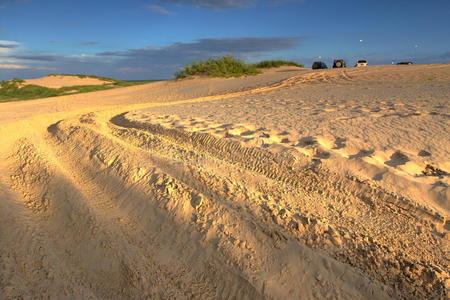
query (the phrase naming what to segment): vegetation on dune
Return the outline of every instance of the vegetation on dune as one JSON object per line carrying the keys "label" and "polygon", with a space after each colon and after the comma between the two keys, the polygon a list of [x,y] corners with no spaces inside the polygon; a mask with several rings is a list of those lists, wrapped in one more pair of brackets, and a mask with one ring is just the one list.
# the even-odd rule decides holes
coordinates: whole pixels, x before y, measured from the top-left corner
{"label": "vegetation on dune", "polygon": [[0,82],[0,101],[4,102],[14,100],[20,100],[50,97],[58,96],[58,90],[36,85],[27,85],[21,86],[22,81],[12,80],[10,81],[4,81]]}
{"label": "vegetation on dune", "polygon": [[175,77],[178,79],[193,76],[225,77],[237,77],[260,74],[262,72],[257,69],[267,68],[271,68],[283,66],[291,66],[302,67],[304,66],[293,61],[275,60],[268,60],[253,64],[248,64],[232,56],[223,56],[215,59],[211,58],[205,61],[198,61],[190,65],[186,65],[183,69],[175,73]]}
{"label": "vegetation on dune", "polygon": [[182,70],[178,71],[175,75],[176,78],[183,78],[191,76],[199,76],[222,77],[240,77],[242,76],[259,74],[260,72],[255,66],[247,64],[242,61],[237,59],[232,56],[226,56],[213,59],[211,58],[205,61],[196,62],[190,65],[186,65]]}
{"label": "vegetation on dune", "polygon": [[[89,85],[69,86],[58,88],[52,88],[36,85],[26,85],[24,80],[16,78],[8,81],[0,81],[0,102],[34,99],[89,92],[136,85],[149,83],[156,81],[124,81],[111,78],[92,75],[78,74],[50,74],[47,76],[75,76],[81,78],[93,78],[105,81],[105,83],[100,85]],[[205,61],[199,61],[186,66],[175,74],[176,79],[194,76],[225,77],[225,78],[246,76],[260,74],[262,68],[271,68],[283,66],[290,66],[303,67],[303,65],[291,61],[275,60],[268,60],[253,64],[248,64],[232,56],[226,56],[217,58],[211,58]]]}
{"label": "vegetation on dune", "polygon": [[4,102],[34,99],[43,98],[82,93],[104,90],[120,87],[124,87],[149,83],[154,81],[122,81],[109,78],[100,77],[88,75],[57,74],[56,74],[51,74],[48,76],[57,76],[61,75],[66,76],[77,76],[81,78],[88,78],[86,77],[96,78],[107,81],[112,82],[110,83],[99,85],[87,85],[67,86],[59,88],[52,88],[36,85],[24,85],[25,81],[21,79],[14,79],[7,81],[0,81],[0,102]]}
{"label": "vegetation on dune", "polygon": [[51,74],[46,75],[49,76],[71,76],[81,78],[93,78],[105,81],[109,81],[111,82],[118,81],[112,78],[105,77],[93,75],[80,74],[76,74],[58,73],[53,73]]}
{"label": "vegetation on dune", "polygon": [[253,65],[257,68],[272,68],[284,66],[290,66],[303,67],[305,66],[292,61],[276,60],[266,60],[255,64]]}

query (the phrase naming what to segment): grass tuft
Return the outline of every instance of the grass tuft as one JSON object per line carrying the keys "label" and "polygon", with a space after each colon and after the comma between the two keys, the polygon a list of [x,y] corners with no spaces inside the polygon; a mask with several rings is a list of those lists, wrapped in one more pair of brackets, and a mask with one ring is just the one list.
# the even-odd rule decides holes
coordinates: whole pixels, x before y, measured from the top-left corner
{"label": "grass tuft", "polygon": [[46,75],[49,76],[71,76],[81,78],[93,78],[105,81],[109,81],[111,82],[118,81],[112,78],[105,77],[93,75],[80,74],[76,74],[58,73],[53,73],[51,74]]}
{"label": "grass tuft", "polygon": [[292,61],[276,60],[265,60],[267,61],[262,61],[253,65],[257,68],[274,68],[284,66],[290,66],[303,67],[305,66]]}
{"label": "grass tuft", "polygon": [[10,81],[4,81],[0,82],[0,101],[3,102],[14,100],[20,100],[31,99],[57,96],[58,94],[57,90],[41,86],[35,85],[30,85],[20,86],[21,82],[14,79]]}
{"label": "grass tuft", "polygon": [[183,69],[174,74],[177,79],[181,78],[185,78],[191,76],[198,76],[221,77],[229,78],[230,77],[239,77],[249,75],[255,75],[261,73],[255,66],[247,64],[242,61],[237,59],[232,56],[226,56],[213,59],[211,58],[205,61],[199,61],[194,63],[190,65],[186,65]]}

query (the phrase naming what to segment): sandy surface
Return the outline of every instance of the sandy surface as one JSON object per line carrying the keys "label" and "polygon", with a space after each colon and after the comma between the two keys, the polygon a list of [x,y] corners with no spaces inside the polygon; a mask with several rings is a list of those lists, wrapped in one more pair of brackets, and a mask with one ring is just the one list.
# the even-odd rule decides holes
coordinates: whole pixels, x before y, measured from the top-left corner
{"label": "sandy surface", "polygon": [[114,299],[121,298],[184,299],[447,299],[449,290],[449,177],[450,65],[427,65],[423,66],[387,66],[318,71],[284,68],[241,79],[201,79],[161,82],[119,89],[30,101],[0,104],[0,294],[4,299],[29,298]]}
{"label": "sandy surface", "polygon": [[163,104],[186,100],[203,101],[205,97],[213,97],[205,99],[216,99],[214,95],[226,95],[247,90],[251,93],[259,91],[259,88],[275,85],[282,81],[294,76],[311,72],[309,69],[291,68],[284,67],[277,70],[270,70],[260,75],[242,78],[216,79],[218,78],[206,79],[189,79],[178,81],[163,81],[123,88],[118,88],[104,91],[92,92],[87,95],[83,93],[79,94],[19,102],[0,103],[0,124],[14,120],[23,120],[43,114],[71,111],[80,110],[84,110],[91,111],[93,107],[103,110],[107,107],[141,104],[143,106],[150,106],[147,104]]}
{"label": "sandy surface", "polygon": [[81,78],[77,76],[52,75],[51,75],[45,76],[40,78],[32,79],[26,79],[23,85],[30,85],[30,84],[42,86],[50,88],[59,88],[69,86],[95,85],[111,84],[111,82],[98,79],[99,78],[91,78],[89,77],[85,78]]}

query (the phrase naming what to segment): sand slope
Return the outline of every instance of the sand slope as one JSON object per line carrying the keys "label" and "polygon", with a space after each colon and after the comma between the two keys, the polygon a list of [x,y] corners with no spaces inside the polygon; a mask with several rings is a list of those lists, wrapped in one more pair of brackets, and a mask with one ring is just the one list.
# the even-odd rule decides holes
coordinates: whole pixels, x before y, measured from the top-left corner
{"label": "sand slope", "polygon": [[[0,293],[4,299],[28,298],[115,299],[119,298],[186,299],[446,299],[449,280],[448,241],[448,175],[418,177],[413,171],[428,163],[444,171],[448,161],[448,82],[449,66],[414,66],[404,71],[390,66],[343,70],[278,72],[274,69],[260,76],[231,80],[201,79],[151,84],[117,90],[0,105],[0,244]],[[434,135],[424,141],[418,126],[431,131]],[[360,128],[364,128],[366,143],[357,139]],[[411,144],[432,154],[420,156]],[[422,104],[420,116],[411,113]],[[432,73],[436,80],[421,80]],[[408,97],[408,105],[396,96]],[[429,188],[434,186],[439,190],[434,194]],[[373,113],[371,105],[381,109]],[[406,188],[396,189],[395,182]],[[402,138],[410,140],[403,147]]]}
{"label": "sand slope", "polygon": [[45,76],[40,78],[33,79],[29,79],[25,80],[24,85],[30,85],[30,84],[42,86],[50,88],[59,88],[67,86],[97,85],[110,84],[112,82],[89,77],[81,78],[77,76],[54,75]]}

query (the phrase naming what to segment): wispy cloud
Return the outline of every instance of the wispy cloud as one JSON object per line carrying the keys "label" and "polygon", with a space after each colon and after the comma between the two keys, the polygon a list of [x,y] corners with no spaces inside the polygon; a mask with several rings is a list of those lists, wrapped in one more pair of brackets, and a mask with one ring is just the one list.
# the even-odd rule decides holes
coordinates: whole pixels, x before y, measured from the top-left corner
{"label": "wispy cloud", "polygon": [[0,40],[0,56],[10,55],[11,54],[18,50],[20,47],[20,43],[13,41],[4,40]]}
{"label": "wispy cloud", "polygon": [[437,59],[441,59],[447,62],[450,61],[450,51],[446,52],[436,56]]}
{"label": "wispy cloud", "polygon": [[8,6],[7,4],[11,3],[15,3],[28,2],[32,0],[0,0],[0,9],[5,8],[9,7]]}
{"label": "wispy cloud", "polygon": [[29,66],[14,64],[0,64],[0,69],[11,70],[18,70],[27,69],[31,68]]}
{"label": "wispy cloud", "polygon": [[29,2],[32,0],[0,0],[0,4],[5,3],[20,3],[25,2]]}
{"label": "wispy cloud", "polygon": [[154,4],[146,6],[147,8],[156,13],[167,15],[175,15],[175,12],[167,10],[167,9],[162,6]]}
{"label": "wispy cloud", "polygon": [[62,57],[61,56],[49,54],[50,55],[44,54],[27,54],[23,55],[15,55],[9,56],[12,58],[21,60],[38,61],[45,61],[47,62],[52,61],[56,61],[60,59]]}
{"label": "wispy cloud", "polygon": [[82,42],[76,43],[76,45],[88,46],[97,45],[101,43],[97,41],[96,41],[86,41]]}
{"label": "wispy cloud", "polygon": [[278,6],[288,3],[300,3],[306,1],[304,0],[274,0],[269,3],[269,6]]}
{"label": "wispy cloud", "polygon": [[190,5],[198,7],[216,10],[231,8],[239,8],[251,6],[257,2],[257,0],[160,0],[160,2],[165,3],[177,4],[184,5]]}
{"label": "wispy cloud", "polygon": [[6,48],[10,49],[14,48],[18,48],[20,44],[19,43],[14,41],[0,40],[0,48]]}
{"label": "wispy cloud", "polygon": [[201,39],[188,43],[176,43],[163,47],[150,47],[130,49],[118,51],[107,51],[96,54],[99,57],[103,57],[115,60],[114,64],[123,70],[132,70],[132,68],[145,68],[149,70],[148,74],[154,74],[148,78],[165,78],[169,77],[184,64],[192,63],[194,61],[230,54],[242,59],[246,59],[250,58],[254,59],[268,53],[296,48],[307,37],[269,37],[265,38],[257,37],[244,37],[238,38]]}
{"label": "wispy cloud", "polygon": [[450,51],[448,51],[446,52],[434,55],[425,56],[425,57],[414,58],[414,57],[409,59],[418,63],[450,63]]}
{"label": "wispy cloud", "polygon": [[305,37],[244,37],[240,38],[228,38],[206,39],[200,39],[190,43],[176,43],[163,47],[150,47],[124,50],[122,51],[106,51],[98,54],[104,56],[142,57],[151,58],[151,57],[173,59],[183,57],[200,57],[204,58],[210,56],[214,56],[226,54],[233,54],[238,55],[248,53],[255,53],[291,49],[297,47]]}
{"label": "wispy cloud", "polygon": [[122,67],[118,69],[118,71],[126,73],[137,73],[148,72],[149,70],[148,68],[136,67]]}
{"label": "wispy cloud", "polygon": [[172,4],[183,5],[188,5],[203,8],[215,10],[220,10],[236,8],[243,8],[250,7],[262,2],[270,6],[279,6],[288,3],[300,2],[304,2],[306,0],[268,0],[264,1],[258,0],[159,0],[160,3]]}

